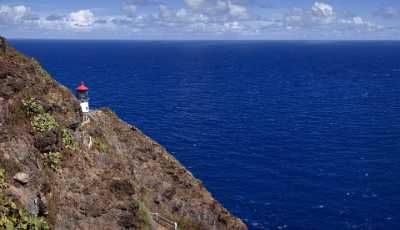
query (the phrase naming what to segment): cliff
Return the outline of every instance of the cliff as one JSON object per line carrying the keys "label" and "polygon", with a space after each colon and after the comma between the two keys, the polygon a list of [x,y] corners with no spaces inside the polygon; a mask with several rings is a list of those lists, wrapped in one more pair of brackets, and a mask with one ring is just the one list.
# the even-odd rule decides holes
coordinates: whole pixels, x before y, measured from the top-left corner
{"label": "cliff", "polygon": [[163,216],[178,223],[178,229],[247,229],[243,222],[232,215],[206,190],[201,181],[197,179],[161,146],[152,140],[135,127],[124,122],[108,109],[102,109],[91,112],[89,122],[82,123],[82,116],[77,99],[68,89],[55,81],[34,59],[21,54],[13,48],[7,45],[7,53],[0,49],[0,229],[13,226],[22,229],[167,229],[168,225],[163,226],[153,213],[159,213]]}

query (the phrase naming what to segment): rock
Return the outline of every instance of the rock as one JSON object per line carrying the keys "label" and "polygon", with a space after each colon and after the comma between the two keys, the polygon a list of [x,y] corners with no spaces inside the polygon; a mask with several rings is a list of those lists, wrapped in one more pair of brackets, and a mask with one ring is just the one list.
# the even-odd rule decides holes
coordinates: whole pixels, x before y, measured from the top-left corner
{"label": "rock", "polygon": [[7,72],[0,72],[0,80],[6,79],[8,75],[11,75]]}
{"label": "rock", "polygon": [[39,194],[38,197],[39,198],[38,201],[38,206],[39,210],[38,215],[41,216],[47,216],[48,214],[47,200],[45,196],[41,194]]}
{"label": "rock", "polygon": [[18,92],[24,88],[25,86],[25,82],[19,77],[16,78],[15,77],[12,83],[13,90],[14,92]]}
{"label": "rock", "polygon": [[70,129],[75,131],[79,126],[80,125],[80,121],[77,119],[70,119],[66,121],[66,127]]}
{"label": "rock", "polygon": [[23,184],[24,184],[28,183],[30,178],[29,175],[29,174],[23,172],[19,172],[15,174],[13,178],[15,180],[18,182],[19,182]]}
{"label": "rock", "polygon": [[61,131],[59,128],[55,128],[50,130],[43,133],[38,133],[35,138],[36,139],[35,143],[35,147],[41,152],[43,153],[54,152],[58,150],[57,147],[60,143],[59,144],[61,135],[62,137]]}
{"label": "rock", "polygon": [[[7,141],[8,140],[7,133],[4,129],[3,131],[3,128],[0,124],[0,143],[3,143]],[[1,103],[1,99],[0,101]]]}
{"label": "rock", "polygon": [[17,181],[22,184],[25,184],[29,182],[29,175],[25,173],[21,172],[20,172],[16,174],[13,179]]}
{"label": "rock", "polygon": [[176,194],[176,190],[173,188],[167,190],[161,195],[168,200],[171,200],[174,196]]}
{"label": "rock", "polygon": [[25,82],[19,77],[16,77],[12,75],[6,74],[4,75],[2,75],[1,80],[2,81],[0,85],[0,95],[6,98],[7,98],[13,95],[17,92],[21,91],[25,86]]}
{"label": "rock", "polygon": [[139,211],[139,206],[136,204],[132,204],[134,203],[128,205],[130,206],[127,208],[128,212],[127,212],[123,215],[121,215],[118,221],[120,225],[123,229],[140,229],[140,227],[142,223],[136,222],[131,221],[139,218],[135,215],[137,215]]}
{"label": "rock", "polygon": [[132,184],[127,180],[121,180],[115,179],[117,180],[113,180],[110,184],[110,190],[111,192],[120,196],[126,195],[130,196],[135,194],[134,188]]}
{"label": "rock", "polygon": [[39,212],[39,204],[38,202],[39,200],[37,196],[32,196],[28,198],[28,201],[25,208],[26,208],[27,211],[31,214],[35,216],[38,216]]}

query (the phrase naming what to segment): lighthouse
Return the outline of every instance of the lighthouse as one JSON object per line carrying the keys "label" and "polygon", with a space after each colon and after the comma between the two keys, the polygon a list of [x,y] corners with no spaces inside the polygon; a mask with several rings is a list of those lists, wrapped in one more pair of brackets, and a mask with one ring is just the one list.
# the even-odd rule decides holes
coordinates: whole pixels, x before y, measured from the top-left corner
{"label": "lighthouse", "polygon": [[80,102],[80,106],[83,114],[83,121],[87,121],[89,117],[88,115],[90,110],[89,109],[89,98],[88,93],[89,89],[87,86],[86,87],[82,81],[79,86],[78,86],[76,90],[77,92],[77,96]]}

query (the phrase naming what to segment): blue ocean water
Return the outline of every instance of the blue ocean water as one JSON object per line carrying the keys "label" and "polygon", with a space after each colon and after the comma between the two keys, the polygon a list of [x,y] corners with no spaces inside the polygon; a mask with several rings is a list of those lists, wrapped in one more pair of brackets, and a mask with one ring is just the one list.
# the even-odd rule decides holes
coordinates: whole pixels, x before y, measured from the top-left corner
{"label": "blue ocean water", "polygon": [[91,104],[97,107],[109,106],[122,117],[162,144],[199,178],[223,205],[247,223],[250,229],[336,230],[341,229],[400,229],[400,42],[292,42],[204,41],[200,42],[92,41],[12,40],[12,44],[22,51],[38,59],[58,81],[72,89],[83,79],[91,89]]}

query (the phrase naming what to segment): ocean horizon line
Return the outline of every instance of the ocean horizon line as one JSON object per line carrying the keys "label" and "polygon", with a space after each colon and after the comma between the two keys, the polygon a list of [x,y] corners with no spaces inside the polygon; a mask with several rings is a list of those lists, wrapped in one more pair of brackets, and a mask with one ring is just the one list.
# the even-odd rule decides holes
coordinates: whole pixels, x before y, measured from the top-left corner
{"label": "ocean horizon line", "polygon": [[28,40],[51,41],[117,41],[140,42],[400,42],[400,39],[115,39],[109,38],[111,39],[105,38],[106,39],[98,38],[28,38],[8,37],[7,40]]}

